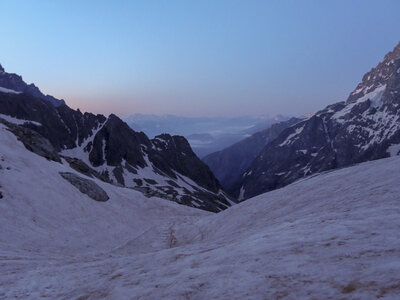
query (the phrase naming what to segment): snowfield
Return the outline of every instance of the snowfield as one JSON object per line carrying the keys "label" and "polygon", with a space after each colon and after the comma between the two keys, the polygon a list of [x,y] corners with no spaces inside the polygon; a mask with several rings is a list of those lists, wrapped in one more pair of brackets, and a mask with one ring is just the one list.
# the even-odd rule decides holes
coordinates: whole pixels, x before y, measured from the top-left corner
{"label": "snowfield", "polygon": [[111,198],[106,202],[97,202],[83,194],[60,176],[58,172],[71,172],[84,177],[64,164],[49,161],[28,151],[4,126],[0,125],[0,191],[4,195],[0,201],[0,299],[243,299],[400,299],[400,156],[364,163],[359,165],[306,178],[283,188],[253,198],[217,214],[213,214],[157,198],[146,198],[140,193],[130,189],[118,187],[93,179]]}

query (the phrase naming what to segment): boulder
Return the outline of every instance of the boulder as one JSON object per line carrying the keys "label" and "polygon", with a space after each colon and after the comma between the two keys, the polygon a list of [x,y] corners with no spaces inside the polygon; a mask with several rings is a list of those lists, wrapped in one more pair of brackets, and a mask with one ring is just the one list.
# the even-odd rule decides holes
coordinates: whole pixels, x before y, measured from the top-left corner
{"label": "boulder", "polygon": [[83,178],[73,173],[67,172],[60,172],[60,175],[74,186],[81,192],[87,195],[94,200],[101,202],[105,202],[105,201],[109,200],[109,197],[105,191],[93,181],[88,179]]}

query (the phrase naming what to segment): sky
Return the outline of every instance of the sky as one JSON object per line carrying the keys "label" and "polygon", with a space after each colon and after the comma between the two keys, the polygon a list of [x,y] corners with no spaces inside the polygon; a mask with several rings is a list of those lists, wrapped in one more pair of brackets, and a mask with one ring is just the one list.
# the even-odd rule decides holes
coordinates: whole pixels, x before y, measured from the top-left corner
{"label": "sky", "polygon": [[226,117],[268,115],[301,115],[314,112],[329,104],[346,99],[365,73],[377,64],[400,40],[400,1],[394,0],[276,1],[231,0],[197,1],[100,1],[44,1],[0,0],[0,63],[9,72],[20,74],[29,83],[34,82],[43,92],[66,100],[69,106],[96,113],[115,113],[123,117],[134,113],[157,114],[171,114],[187,116],[222,116]]}

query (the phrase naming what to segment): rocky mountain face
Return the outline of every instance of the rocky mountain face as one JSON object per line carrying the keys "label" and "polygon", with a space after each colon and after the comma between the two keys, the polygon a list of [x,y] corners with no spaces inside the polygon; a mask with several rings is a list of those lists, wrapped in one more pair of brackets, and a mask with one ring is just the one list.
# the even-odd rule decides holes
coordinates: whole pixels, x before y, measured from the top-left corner
{"label": "rocky mountain face", "polygon": [[240,177],[247,169],[260,152],[268,143],[274,139],[286,128],[302,120],[297,118],[291,118],[291,119],[271,125],[270,127],[254,134],[235,144],[220,151],[208,155],[202,159],[210,168],[224,188],[228,191],[232,188],[232,185],[238,181]]}
{"label": "rocky mountain face", "polygon": [[9,90],[16,87],[9,85],[0,90],[0,119],[24,144],[28,149],[51,160],[63,163],[68,163],[73,169],[90,177],[96,177],[110,183],[142,191],[147,197],[156,196],[190,206],[210,211],[218,212],[236,203],[224,193],[220,184],[208,167],[193,152],[185,137],[162,134],[150,140],[143,132],[136,132],[115,115],[106,116],[83,113],[78,110],[74,110],[63,104],[55,106],[52,102],[25,92],[18,93]]}
{"label": "rocky mountain face", "polygon": [[28,84],[24,82],[22,76],[12,73],[7,73],[4,69],[0,63],[0,87],[12,90],[16,92],[24,93],[49,102],[56,106],[64,105],[66,101],[57,99],[52,96],[48,95],[44,95],[34,84]]}
{"label": "rocky mountain face", "polygon": [[400,154],[400,44],[398,44],[393,51],[388,53],[380,63],[369,72],[364,75],[361,82],[351,94],[345,102],[340,102],[329,106],[306,119],[286,129],[274,140],[265,147],[240,179],[234,185],[233,194],[243,200],[270,190],[282,187],[294,181],[309,175],[366,161]]}

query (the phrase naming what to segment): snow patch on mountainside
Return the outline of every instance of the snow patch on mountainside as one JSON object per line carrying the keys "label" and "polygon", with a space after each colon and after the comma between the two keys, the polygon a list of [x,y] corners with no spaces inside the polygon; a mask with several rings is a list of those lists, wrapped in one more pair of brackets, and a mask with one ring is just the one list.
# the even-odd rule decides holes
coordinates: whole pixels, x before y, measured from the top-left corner
{"label": "snow patch on mountainside", "polygon": [[8,122],[18,125],[22,125],[26,123],[30,123],[35,125],[37,126],[41,126],[42,124],[38,122],[30,120],[24,120],[9,116],[10,115],[0,114],[0,118],[1,118]]}
{"label": "snow patch on mountainside", "polygon": [[240,201],[244,199],[245,190],[243,185],[240,190],[238,200]]}
{"label": "snow patch on mountainside", "polygon": [[344,123],[346,121],[342,118],[344,117],[352,111],[353,107],[354,107],[366,101],[370,100],[373,107],[378,107],[382,104],[381,103],[382,96],[386,88],[386,84],[378,87],[374,90],[373,91],[366,94],[355,101],[347,105],[341,110],[337,111],[334,115],[333,113],[332,119],[336,119],[336,121],[340,123]]}
{"label": "snow patch on mountainside", "polygon": [[16,94],[20,94],[23,92],[14,91],[16,90],[9,89],[2,87],[0,87],[0,92],[5,93]]}
{"label": "snow patch on mountainside", "polygon": [[79,145],[78,137],[77,135],[77,139],[75,143],[76,147],[75,148],[67,149],[62,150],[60,154],[65,156],[77,158],[81,160],[87,164],[87,165],[91,166],[91,164],[89,160],[89,154],[85,149],[89,143],[93,143],[94,138],[99,131],[101,130],[105,123],[106,122],[98,124],[97,128],[94,129],[91,135],[87,138]]}
{"label": "snow patch on mountainside", "polygon": [[[156,169],[150,161],[147,154],[145,152],[144,157],[146,164],[146,166],[142,168],[136,168],[136,174],[128,171],[124,168],[123,173],[126,187],[136,187],[135,180],[139,180],[143,181],[143,185],[146,185],[146,180],[154,181],[153,186],[156,187],[169,186],[172,179],[176,184],[175,189],[181,196],[185,196],[185,189],[191,192],[196,192],[195,188],[207,192],[207,190],[197,185],[194,181],[187,177],[182,175],[175,171],[177,179],[173,179],[168,176],[160,171]],[[126,161],[124,161],[122,165],[126,165]]]}
{"label": "snow patch on mountainside", "polygon": [[286,140],[279,145],[280,147],[290,144],[294,140],[293,138],[300,134],[303,131],[304,127],[303,125],[302,127],[300,127],[296,128],[294,132],[287,137]]}

